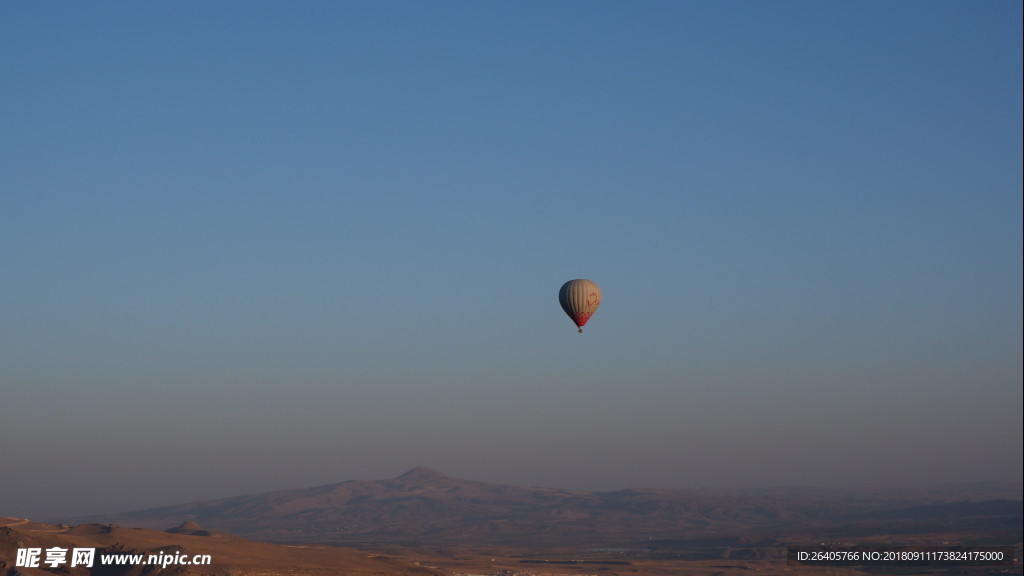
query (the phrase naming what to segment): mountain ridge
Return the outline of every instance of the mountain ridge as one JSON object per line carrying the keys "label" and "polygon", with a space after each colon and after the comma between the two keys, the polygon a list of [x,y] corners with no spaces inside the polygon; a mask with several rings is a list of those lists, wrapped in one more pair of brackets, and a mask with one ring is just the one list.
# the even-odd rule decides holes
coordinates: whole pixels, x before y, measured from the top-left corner
{"label": "mountain ridge", "polygon": [[[502,544],[525,545],[556,541],[570,545],[604,545],[633,542],[638,538],[665,540],[721,534],[747,534],[825,523],[854,525],[869,521],[887,521],[895,532],[909,521],[900,514],[929,519],[939,513],[951,518],[974,516],[998,526],[1020,525],[1020,502],[1012,498],[1014,488],[940,487],[908,493],[878,489],[804,490],[790,488],[759,491],[628,489],[609,492],[514,486],[455,478],[426,466],[418,466],[387,480],[353,480],[307,488],[281,490],[87,518],[83,521],[110,522],[143,528],[162,529],[191,522],[217,532],[226,532],[261,541],[344,544],[488,542]],[[933,508],[958,502],[968,502],[960,507]]]}

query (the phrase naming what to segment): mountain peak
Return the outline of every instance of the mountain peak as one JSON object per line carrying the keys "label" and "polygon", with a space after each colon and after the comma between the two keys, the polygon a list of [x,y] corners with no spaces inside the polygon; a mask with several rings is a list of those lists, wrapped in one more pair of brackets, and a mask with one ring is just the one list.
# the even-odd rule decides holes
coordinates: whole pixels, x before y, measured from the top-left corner
{"label": "mountain peak", "polygon": [[410,482],[415,482],[419,483],[450,479],[448,476],[429,467],[425,466],[417,466],[395,478],[395,480]]}
{"label": "mountain peak", "polygon": [[203,536],[208,536],[212,534],[209,531],[205,530],[200,525],[193,521],[186,521],[176,527],[165,530],[167,533]]}

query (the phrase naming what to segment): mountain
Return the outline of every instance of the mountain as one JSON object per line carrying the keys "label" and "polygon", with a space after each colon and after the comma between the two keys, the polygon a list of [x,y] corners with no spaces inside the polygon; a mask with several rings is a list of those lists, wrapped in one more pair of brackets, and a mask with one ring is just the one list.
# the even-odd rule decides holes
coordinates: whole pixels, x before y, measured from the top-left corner
{"label": "mountain", "polygon": [[907,490],[832,490],[786,489],[731,491],[696,491],[635,489],[604,493],[562,489],[510,486],[455,478],[426,467],[417,467],[393,479],[368,481],[355,480],[304,489],[286,490],[129,512],[89,520],[160,529],[178,525],[181,530],[214,530],[263,541],[357,545],[488,544],[518,546],[630,546],[689,541],[728,543],[755,541],[784,534],[814,538],[872,533],[951,532],[968,528],[1002,540],[1019,541],[1022,514],[1019,487],[966,486]]}

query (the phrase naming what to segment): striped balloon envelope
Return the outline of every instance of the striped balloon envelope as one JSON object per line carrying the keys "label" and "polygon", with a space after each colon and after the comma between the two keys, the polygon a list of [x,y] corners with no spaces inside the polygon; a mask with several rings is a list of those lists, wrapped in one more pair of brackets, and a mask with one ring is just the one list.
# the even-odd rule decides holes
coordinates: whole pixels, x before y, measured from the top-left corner
{"label": "striped balloon envelope", "polygon": [[585,279],[575,279],[564,283],[559,292],[559,301],[562,308],[578,328],[579,333],[583,332],[582,328],[596,311],[600,305],[602,297],[600,288],[593,281]]}

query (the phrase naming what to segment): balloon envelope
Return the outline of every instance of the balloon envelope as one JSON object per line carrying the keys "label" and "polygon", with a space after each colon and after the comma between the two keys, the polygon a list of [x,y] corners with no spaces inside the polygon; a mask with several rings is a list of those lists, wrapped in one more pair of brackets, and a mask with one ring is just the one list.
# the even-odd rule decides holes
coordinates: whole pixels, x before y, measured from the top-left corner
{"label": "balloon envelope", "polygon": [[575,279],[567,282],[561,287],[559,294],[559,301],[562,308],[578,327],[580,333],[582,333],[582,328],[598,308],[601,302],[601,291],[597,284],[590,280],[584,279]]}

